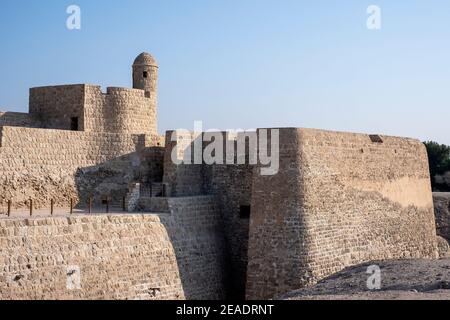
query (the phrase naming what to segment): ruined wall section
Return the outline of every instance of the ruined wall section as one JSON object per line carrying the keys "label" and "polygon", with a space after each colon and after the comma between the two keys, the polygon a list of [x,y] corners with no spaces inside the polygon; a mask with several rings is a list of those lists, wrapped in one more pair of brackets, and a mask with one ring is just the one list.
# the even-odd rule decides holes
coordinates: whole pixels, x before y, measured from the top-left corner
{"label": "ruined wall section", "polygon": [[[225,299],[224,243],[220,227],[220,218],[214,199],[209,197],[178,199],[176,204],[177,210],[171,214],[158,216],[154,215],[114,215],[61,217],[41,219],[8,219],[0,220],[0,299],[143,299],[147,300],[164,299]],[[78,267],[79,272],[70,273],[74,266]],[[77,277],[81,286],[77,288]],[[68,288],[67,281],[74,286]]]}
{"label": "ruined wall section", "polygon": [[121,88],[107,88],[107,94],[102,94],[100,86],[87,86],[85,94],[85,130],[89,132],[105,132],[129,134],[142,134],[157,135],[157,122],[156,97],[146,97],[144,90]]}
{"label": "ruined wall section", "polygon": [[250,227],[249,268],[247,296],[252,299],[266,298],[313,283],[349,266],[373,260],[405,258],[437,258],[436,232],[428,164],[425,148],[421,142],[416,140],[382,136],[371,139],[370,135],[341,133],[306,129],[281,129],[281,161],[279,174],[271,177],[256,176],[253,183],[252,214]]}
{"label": "ruined wall section", "polygon": [[107,134],[41,129],[37,129],[10,127],[1,127],[0,165],[0,201],[3,207],[6,201],[13,200],[15,207],[23,207],[30,197],[34,199],[36,207],[48,207],[52,198],[61,206],[67,207],[69,198],[82,199],[84,205],[87,197],[92,196],[98,197],[112,194],[120,198],[124,196],[128,190],[128,184],[138,179],[142,169],[147,176],[150,170],[155,170],[154,174],[162,176],[162,165],[153,166],[143,162],[155,160],[162,162],[162,148],[153,148],[154,142],[160,139],[156,136]]}

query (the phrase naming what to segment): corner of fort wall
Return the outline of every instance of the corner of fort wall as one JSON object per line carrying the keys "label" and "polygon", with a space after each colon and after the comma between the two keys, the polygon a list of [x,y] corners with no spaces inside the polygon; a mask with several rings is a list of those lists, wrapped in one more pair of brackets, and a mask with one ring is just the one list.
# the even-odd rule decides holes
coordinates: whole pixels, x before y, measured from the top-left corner
{"label": "corner of fort wall", "polygon": [[331,132],[307,129],[299,131],[305,142],[302,145],[305,198],[304,205],[309,231],[312,236],[309,254],[314,267],[312,275],[313,282],[319,280],[348,266],[374,260],[408,258],[437,258],[436,228],[427,154],[424,145],[419,141],[413,139],[383,136],[379,136],[382,142],[374,142],[369,135]]}
{"label": "corner of fort wall", "polygon": [[369,135],[341,133],[309,129],[280,129],[280,172],[274,176],[254,176],[252,196],[252,213],[250,225],[249,260],[247,287],[247,297],[251,299],[264,299],[314,283],[349,266],[373,260],[405,258],[435,258],[437,254],[435,223],[427,158],[423,145],[418,140],[381,136],[382,142],[374,142]]}
{"label": "corner of fort wall", "polygon": [[303,204],[304,200],[304,194],[302,169],[302,156],[300,152],[301,137],[297,129],[280,129],[280,137],[279,149],[280,155],[279,174],[268,176],[261,176],[257,168],[253,176],[251,196],[251,214],[249,232],[246,295],[248,299],[262,299],[273,298],[277,292],[287,292],[293,288],[299,288],[305,284],[311,269],[309,264],[308,251],[309,236],[306,223]]}

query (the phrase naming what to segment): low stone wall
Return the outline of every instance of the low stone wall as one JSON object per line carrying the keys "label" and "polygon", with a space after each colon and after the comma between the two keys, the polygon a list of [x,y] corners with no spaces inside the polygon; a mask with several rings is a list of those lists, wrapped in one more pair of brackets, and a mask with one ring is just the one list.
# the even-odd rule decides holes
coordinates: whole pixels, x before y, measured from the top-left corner
{"label": "low stone wall", "polygon": [[171,202],[175,209],[172,214],[162,215],[117,215],[83,216],[37,219],[0,219],[0,299],[222,299],[226,297],[226,263],[223,237],[220,227],[220,216],[213,197],[174,198]]}

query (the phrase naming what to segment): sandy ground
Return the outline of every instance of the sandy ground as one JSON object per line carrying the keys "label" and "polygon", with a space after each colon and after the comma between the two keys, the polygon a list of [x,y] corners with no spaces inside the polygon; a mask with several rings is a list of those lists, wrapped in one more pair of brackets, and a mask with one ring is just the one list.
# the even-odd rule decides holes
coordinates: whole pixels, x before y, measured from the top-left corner
{"label": "sandy ground", "polygon": [[378,292],[366,293],[335,295],[307,296],[300,296],[287,299],[288,300],[301,300],[305,301],[326,300],[392,300],[450,300],[450,292],[447,292],[447,290],[440,290],[427,293],[419,293],[403,291],[394,291]]}
{"label": "sandy ground", "polygon": [[[293,300],[450,300],[450,259],[444,259],[440,260],[398,260],[373,262],[349,268],[322,281],[313,287],[295,291],[280,297],[280,299]],[[367,273],[368,267],[372,265],[379,265],[381,272],[381,286],[380,290],[372,291],[367,288],[367,280],[372,275]]]}

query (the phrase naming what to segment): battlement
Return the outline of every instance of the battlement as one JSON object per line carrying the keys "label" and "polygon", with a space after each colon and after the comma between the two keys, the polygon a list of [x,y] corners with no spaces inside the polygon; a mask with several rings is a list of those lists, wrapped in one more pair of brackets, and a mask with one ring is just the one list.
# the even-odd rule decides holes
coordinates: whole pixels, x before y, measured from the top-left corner
{"label": "battlement", "polygon": [[[29,90],[29,113],[0,112],[0,166],[1,176],[6,180],[0,186],[7,189],[0,197],[0,202],[13,199],[16,207],[24,206],[25,199],[35,195],[38,199],[35,204],[39,206],[51,197],[56,201],[61,201],[70,194],[73,198],[86,197],[88,192],[100,194],[114,189],[115,193],[125,192],[128,183],[133,180],[136,173],[141,170],[139,157],[147,153],[146,148],[164,145],[164,139],[157,134],[156,91],[157,70],[154,60],[148,59],[148,55],[141,55],[133,71],[133,80],[138,80],[139,84],[134,88],[108,87],[104,93],[100,85],[76,84],[34,87]],[[85,180],[83,176],[77,177],[78,170],[88,167],[94,170],[107,170],[108,179],[115,180],[112,184],[102,186],[100,191],[91,186],[101,177],[95,175]],[[153,165],[141,169],[145,172],[153,169]],[[151,64],[148,71],[147,62]],[[116,181],[115,175],[120,176]],[[156,175],[163,175],[157,171]]]}
{"label": "battlement", "polygon": [[157,134],[157,124],[156,97],[152,97],[143,89],[108,87],[106,93],[102,92],[101,86],[84,84],[40,87],[30,89],[30,118],[36,119],[35,123],[44,128],[78,131],[95,132],[129,133],[134,134]]}
{"label": "battlement", "polygon": [[84,95],[84,111],[83,116],[84,122],[83,127],[85,131],[94,132],[109,132],[139,134],[157,134],[157,121],[156,100],[152,97],[148,97],[144,90],[139,89],[108,87],[106,93],[102,93],[100,86],[87,86]]}
{"label": "battlement", "polygon": [[126,97],[131,96],[140,97],[150,99],[150,98],[145,96],[145,90],[139,89],[130,88],[116,87],[109,87],[108,86],[106,95],[114,95]]}
{"label": "battlement", "polygon": [[[143,53],[135,61],[133,65],[133,88],[108,87],[104,93],[99,85],[81,84],[47,86],[31,88],[29,110],[30,117],[36,120],[40,127],[54,129],[91,132],[102,132],[157,135],[157,69],[156,60],[148,54]],[[4,123],[9,124],[14,122],[9,121]],[[0,117],[0,126],[2,121]]]}

